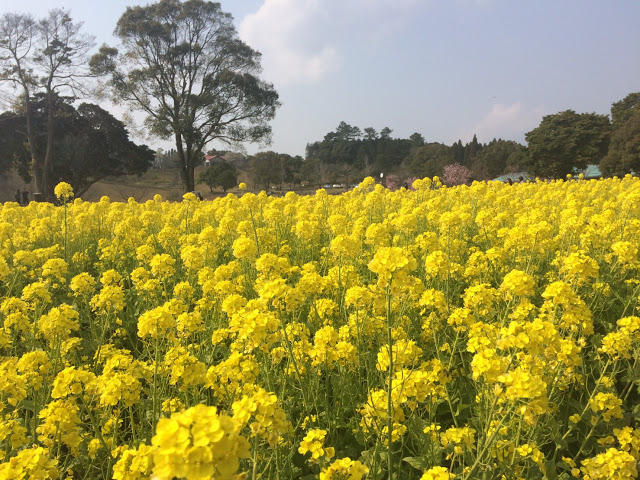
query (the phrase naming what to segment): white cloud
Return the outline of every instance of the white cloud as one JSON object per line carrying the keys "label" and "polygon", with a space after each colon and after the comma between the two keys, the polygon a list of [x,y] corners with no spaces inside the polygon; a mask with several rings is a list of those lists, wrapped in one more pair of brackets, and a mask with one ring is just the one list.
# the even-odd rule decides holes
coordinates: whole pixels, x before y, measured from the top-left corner
{"label": "white cloud", "polygon": [[313,33],[314,23],[322,21],[325,15],[319,1],[315,0],[267,0],[258,11],[245,17],[238,28],[240,37],[263,54],[262,62],[266,78],[281,86],[293,83],[311,83],[340,68],[342,59],[336,48],[321,38],[309,36],[305,39],[305,32]]}
{"label": "white cloud", "polygon": [[477,135],[479,141],[486,142],[494,138],[522,140],[525,133],[538,126],[545,110],[543,106],[532,108],[528,108],[520,101],[510,104],[495,104],[487,115],[477,124],[471,129],[466,132],[465,138],[471,138],[473,134]]}
{"label": "white cloud", "polygon": [[347,46],[355,40],[368,40],[379,37],[381,32],[390,32],[397,29],[404,18],[411,18],[407,14],[413,7],[423,4],[425,0],[266,0],[255,13],[247,15],[239,24],[239,34],[242,39],[263,54],[262,61],[265,78],[280,86],[298,83],[314,83],[340,71]]}

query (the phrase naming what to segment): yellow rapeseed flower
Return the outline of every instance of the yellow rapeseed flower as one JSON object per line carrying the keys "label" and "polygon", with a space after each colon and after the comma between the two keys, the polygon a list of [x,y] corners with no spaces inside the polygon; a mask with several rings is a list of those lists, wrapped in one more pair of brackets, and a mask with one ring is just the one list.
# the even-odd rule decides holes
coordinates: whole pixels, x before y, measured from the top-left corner
{"label": "yellow rapeseed flower", "polygon": [[65,182],[59,182],[54,189],[54,193],[58,199],[63,202],[66,202],[73,198],[74,193],[71,185]]}

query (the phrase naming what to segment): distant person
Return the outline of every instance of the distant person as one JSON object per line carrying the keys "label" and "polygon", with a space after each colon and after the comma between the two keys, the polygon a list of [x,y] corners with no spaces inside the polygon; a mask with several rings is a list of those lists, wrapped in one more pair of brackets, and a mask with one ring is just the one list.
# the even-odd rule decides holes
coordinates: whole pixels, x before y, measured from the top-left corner
{"label": "distant person", "polygon": [[511,178],[510,177],[507,179],[507,183],[510,185],[513,185],[513,182]]}
{"label": "distant person", "polygon": [[524,183],[524,178],[525,177],[521,176],[519,178],[519,183]]}
{"label": "distant person", "polygon": [[15,200],[18,204],[22,204],[21,197],[21,192],[18,188],[15,196]]}
{"label": "distant person", "polygon": [[29,192],[26,190],[25,189],[22,193],[22,202],[25,206],[29,204]]}

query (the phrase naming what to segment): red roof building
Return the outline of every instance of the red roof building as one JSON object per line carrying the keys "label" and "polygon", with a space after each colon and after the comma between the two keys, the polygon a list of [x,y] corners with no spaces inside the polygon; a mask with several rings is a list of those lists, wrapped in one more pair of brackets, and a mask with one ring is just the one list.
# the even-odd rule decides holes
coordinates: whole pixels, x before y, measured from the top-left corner
{"label": "red roof building", "polygon": [[205,155],[204,160],[204,165],[206,166],[210,166],[213,164],[225,161],[227,160],[222,156],[218,155]]}

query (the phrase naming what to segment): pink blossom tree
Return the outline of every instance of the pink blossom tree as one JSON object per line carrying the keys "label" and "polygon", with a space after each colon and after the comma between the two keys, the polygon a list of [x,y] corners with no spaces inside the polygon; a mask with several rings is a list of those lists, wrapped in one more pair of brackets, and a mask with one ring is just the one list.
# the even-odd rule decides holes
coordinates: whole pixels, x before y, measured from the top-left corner
{"label": "pink blossom tree", "polygon": [[471,178],[472,174],[471,170],[464,166],[459,163],[455,163],[444,166],[442,182],[448,186],[453,186],[457,185],[468,184]]}
{"label": "pink blossom tree", "polygon": [[388,174],[384,179],[384,181],[386,188],[393,191],[398,189],[401,185],[400,178],[395,174]]}

